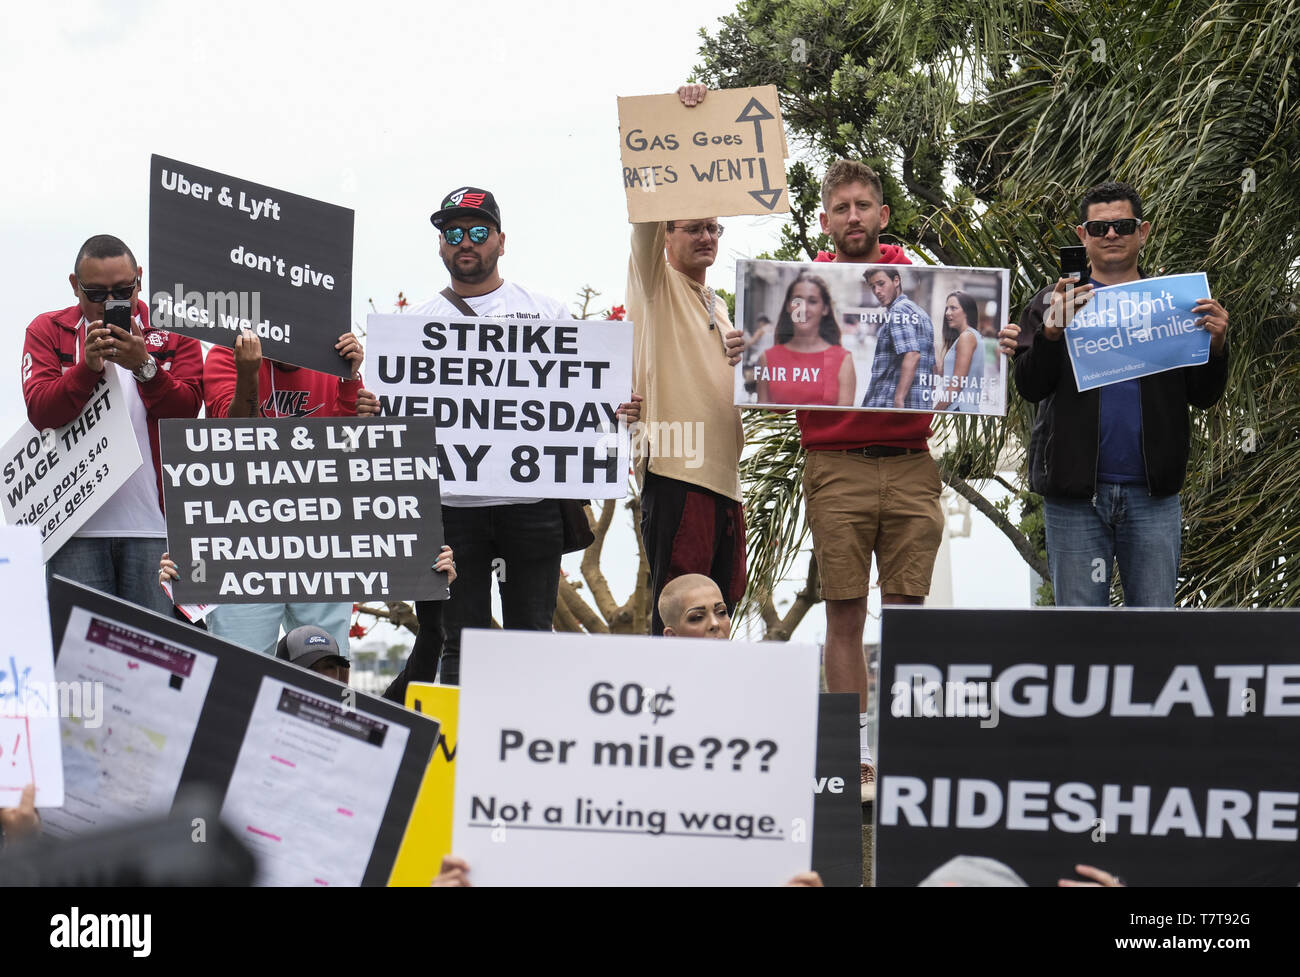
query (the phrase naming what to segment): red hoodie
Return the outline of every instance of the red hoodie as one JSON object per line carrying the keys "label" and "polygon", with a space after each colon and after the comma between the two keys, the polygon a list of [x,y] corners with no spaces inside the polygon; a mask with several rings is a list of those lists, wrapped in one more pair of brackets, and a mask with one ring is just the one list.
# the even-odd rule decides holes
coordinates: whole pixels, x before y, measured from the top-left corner
{"label": "red hoodie", "polygon": [[[931,432],[932,414],[876,411],[819,411],[796,411],[803,447],[808,450],[851,450],[871,445],[880,445],[928,450],[927,440]],[[881,264],[911,264],[902,248],[895,245],[881,244]],[[836,261],[836,255],[831,252],[819,252],[815,260],[819,262]]]}
{"label": "red hoodie", "polygon": [[[79,305],[40,315],[27,327],[22,364],[22,389],[30,422],[38,429],[59,428],[73,420],[83,410],[102,374],[90,369],[83,360],[82,309]],[[157,374],[149,382],[137,382],[138,393],[146,408],[149,446],[158,478],[159,505],[161,510],[162,490],[158,420],[165,418],[194,418],[202,403],[203,354],[199,340],[150,326],[148,305],[137,299],[135,315],[140,321],[146,347],[159,366]]]}
{"label": "red hoodie", "polygon": [[[327,417],[350,417],[356,414],[357,395],[361,388],[361,379],[343,380],[336,376],[304,368],[287,369],[263,357],[260,367],[258,388],[259,416],[268,418],[312,416]],[[237,380],[233,349],[214,345],[209,351],[204,368],[204,388],[208,418],[227,418]]]}

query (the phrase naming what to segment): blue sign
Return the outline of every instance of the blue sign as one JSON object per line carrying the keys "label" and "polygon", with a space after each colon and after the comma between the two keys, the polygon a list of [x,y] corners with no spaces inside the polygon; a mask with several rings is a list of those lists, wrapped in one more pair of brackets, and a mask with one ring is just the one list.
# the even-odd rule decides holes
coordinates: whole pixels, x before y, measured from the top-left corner
{"label": "blue sign", "polygon": [[1097,288],[1088,304],[1076,313],[1064,336],[1078,389],[1084,391],[1127,380],[1179,368],[1204,364],[1208,361],[1211,337],[1205,329],[1195,324],[1198,317],[1192,310],[1199,299],[1211,297],[1207,279],[1203,272],[1144,279],[1134,282]]}

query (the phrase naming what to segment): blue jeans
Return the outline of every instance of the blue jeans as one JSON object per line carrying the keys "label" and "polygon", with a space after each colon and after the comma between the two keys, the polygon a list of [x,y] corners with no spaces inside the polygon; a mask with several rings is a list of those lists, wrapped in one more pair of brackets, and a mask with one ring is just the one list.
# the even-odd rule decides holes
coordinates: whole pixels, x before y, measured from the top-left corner
{"label": "blue jeans", "polygon": [[159,561],[167,546],[166,540],[160,538],[104,537],[72,537],[46,563],[47,587],[53,575],[58,575],[170,617],[173,616],[173,605],[159,584]]}
{"label": "blue jeans", "polygon": [[302,625],[316,625],[334,636],[342,655],[348,655],[352,603],[283,603],[218,605],[208,614],[207,621],[210,632],[224,639],[270,656],[275,656],[282,623],[286,633]]}
{"label": "blue jeans", "polygon": [[1057,606],[1108,607],[1113,563],[1117,559],[1126,606],[1173,607],[1181,547],[1181,510],[1179,494],[1151,497],[1143,484],[1098,483],[1095,501],[1054,498],[1043,499],[1049,565]]}

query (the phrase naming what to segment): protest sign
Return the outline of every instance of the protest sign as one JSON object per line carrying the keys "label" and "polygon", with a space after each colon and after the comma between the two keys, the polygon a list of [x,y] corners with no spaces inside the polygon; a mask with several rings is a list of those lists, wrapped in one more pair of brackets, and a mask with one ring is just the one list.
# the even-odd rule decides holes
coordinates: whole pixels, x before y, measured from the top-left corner
{"label": "protest sign", "polygon": [[737,262],[736,324],[745,334],[745,352],[736,373],[734,402],[739,406],[941,412],[1002,416],[1006,411],[1006,359],[997,352],[997,332],[1008,316],[1009,272],[1005,269],[854,264],[846,262],[802,263],[742,260]]}
{"label": "protest sign", "polygon": [[987,856],[1005,863],[1032,885],[1053,885],[1079,864],[1096,866],[1136,884],[1294,884],[1300,879],[1300,846],[1297,841],[1300,776],[1286,745],[1300,735],[1300,667],[1291,646],[1300,618],[1296,611],[1140,610],[966,611],[886,608],[883,620],[879,751],[884,763],[875,808],[876,884],[914,885],[956,854]]}
{"label": "protest sign", "polygon": [[676,94],[618,97],[618,105],[623,179],[630,223],[790,212],[785,175],[786,144],[776,88],[772,85],[753,88],[713,90],[696,107],[686,108]]}
{"label": "protest sign", "polygon": [[459,698],[459,687],[423,682],[409,682],[406,695],[407,708],[436,719],[440,725],[437,744],[428,766],[389,881],[390,886],[428,886],[439,873],[442,858],[451,852],[452,823]]}
{"label": "protest sign", "polygon": [[[382,885],[388,878],[438,732],[437,722],[294,665],[227,642],[185,624],[55,576],[50,592],[50,619],[59,681],[101,680],[105,723],[96,730],[62,718],[67,799],[63,810],[46,812],[47,833],[78,837],[110,825],[188,811],[188,788],[206,784],[223,798],[220,816],[257,855],[261,884],[332,885]],[[193,822],[195,843],[217,826]]]}
{"label": "protest sign", "polygon": [[471,864],[475,884],[780,884],[810,867],[818,671],[816,648],[782,643],[753,644],[621,635],[514,634],[509,632],[471,630],[464,632],[456,779],[453,850]]}
{"label": "protest sign", "polygon": [[0,604],[4,610],[8,641],[6,651],[0,655],[0,807],[16,807],[27,784],[36,784],[35,803],[41,807],[60,807],[64,801],[62,748],[59,736],[60,713],[83,715],[83,710],[95,708],[94,690],[56,683],[48,619],[41,611],[47,603],[40,534],[28,526],[0,528]]}
{"label": "protest sign", "polygon": [[170,556],[181,572],[174,589],[177,603],[260,603],[357,601],[364,598],[441,600],[447,596],[446,575],[432,570],[443,540],[433,421],[371,418],[173,419],[160,422],[161,459]]}
{"label": "protest sign", "polygon": [[624,322],[553,321],[475,318],[422,319],[411,315],[370,315],[367,322],[370,363],[375,363],[373,386],[386,417],[433,417],[441,433],[437,449],[443,497],[451,501],[460,496],[515,498],[621,498],[625,494],[630,461],[628,432],[616,415],[619,404],[629,401],[632,390],[632,323]]}
{"label": "protest sign", "polygon": [[150,318],[153,326],[231,348],[244,327],[257,333],[264,357],[339,376],[350,376],[352,368],[333,348],[340,336],[351,331],[351,300],[354,214],[351,210],[159,156],[151,156],[149,231]]}
{"label": "protest sign", "polygon": [[814,795],[814,827],[812,845],[812,867],[821,877],[825,886],[860,886],[862,882],[862,818],[859,767],[860,746],[858,698],[856,694],[822,693],[819,697]]}
{"label": "protest sign", "polygon": [[34,526],[41,532],[43,560],[48,561],[134,473],[144,463],[123,396],[117,368],[107,369],[78,417],[57,430],[38,431],[27,421],[3,446],[3,513],[6,524]]}
{"label": "protest sign", "polygon": [[1179,368],[1207,363],[1212,339],[1207,331],[1195,323],[1199,316],[1192,311],[1199,299],[1211,297],[1207,278],[1203,272],[1144,279],[1135,282],[1097,288],[1086,305],[1076,313],[1067,328],[1065,338],[1077,388],[1082,391]]}

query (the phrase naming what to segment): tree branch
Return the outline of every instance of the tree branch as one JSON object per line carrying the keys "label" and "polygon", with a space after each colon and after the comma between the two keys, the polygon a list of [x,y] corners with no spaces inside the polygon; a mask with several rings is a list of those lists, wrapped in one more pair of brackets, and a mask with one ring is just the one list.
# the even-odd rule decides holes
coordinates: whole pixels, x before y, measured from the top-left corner
{"label": "tree branch", "polygon": [[943,470],[942,475],[944,481],[982,513],[1008,538],[1021,556],[1044,580],[1050,580],[1050,573],[1046,561],[1039,556],[1026,535],[1016,528],[1006,516],[966,481],[954,472]]}
{"label": "tree branch", "polygon": [[364,613],[379,619],[387,620],[398,627],[405,627],[414,634],[419,634],[419,622],[412,605],[408,603],[396,602],[388,602],[385,609],[366,605],[359,605],[356,613]]}

